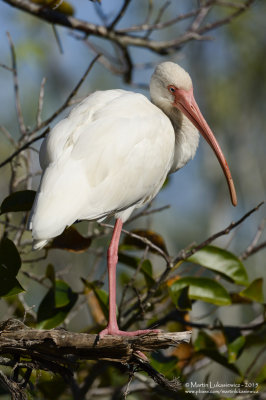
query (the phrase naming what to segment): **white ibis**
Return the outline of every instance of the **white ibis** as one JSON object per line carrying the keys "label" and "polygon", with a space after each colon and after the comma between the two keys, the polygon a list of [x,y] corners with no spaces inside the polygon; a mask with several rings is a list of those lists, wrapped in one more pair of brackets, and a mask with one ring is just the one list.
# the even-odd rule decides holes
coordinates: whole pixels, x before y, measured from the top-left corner
{"label": "white ibis", "polygon": [[109,325],[99,334],[123,335],[130,336],[146,333],[147,329],[133,332],[126,332],[119,330],[116,317],[116,270],[118,247],[122,226],[134,209],[142,206],[156,196],[163,184],[168,174],[178,170],[194,157],[198,144],[200,132],[215,152],[227,180],[233,205],[237,204],[236,194],[230,171],[222,152],[212,132],[200,111],[194,98],[192,82],[188,73],[177,64],[170,62],[163,62],[157,66],[151,78],[150,87],[151,102],[141,94],[120,90],[97,91],[89,96],[71,111],[68,117],[60,121],[49,134],[42,144],[40,152],[40,162],[43,173],[30,219],[30,225],[34,240],[34,249],[42,248],[50,239],[62,233],[65,228],[78,220],[91,220],[102,221],[107,217],[114,216],[116,221],[108,253],[109,295]]}

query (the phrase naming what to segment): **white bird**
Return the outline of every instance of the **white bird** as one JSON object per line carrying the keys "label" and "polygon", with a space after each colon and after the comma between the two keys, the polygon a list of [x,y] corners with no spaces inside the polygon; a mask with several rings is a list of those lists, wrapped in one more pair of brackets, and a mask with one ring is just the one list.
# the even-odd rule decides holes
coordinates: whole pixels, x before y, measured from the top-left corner
{"label": "white bird", "polygon": [[66,226],[70,226],[77,220],[93,220],[102,221],[107,217],[114,216],[116,221],[110,246],[108,251],[109,297],[109,323],[100,335],[110,334],[117,335],[137,335],[148,331],[123,332],[119,330],[116,318],[116,270],[118,246],[123,223],[127,220],[134,209],[142,206],[156,196],[163,184],[168,174],[178,170],[194,157],[199,141],[198,130],[213,149],[221,165],[227,180],[233,205],[237,204],[236,193],[228,166],[221,150],[211,130],[202,115],[194,98],[192,82],[188,73],[177,64],[170,62],[163,62],[157,66],[151,78],[150,85],[151,102],[141,94],[120,90],[97,91],[89,96],[71,111],[68,117],[60,121],[51,131],[42,144],[40,151],[40,162],[43,173],[30,218],[30,225],[34,240],[33,249],[42,248],[49,240],[62,233]]}

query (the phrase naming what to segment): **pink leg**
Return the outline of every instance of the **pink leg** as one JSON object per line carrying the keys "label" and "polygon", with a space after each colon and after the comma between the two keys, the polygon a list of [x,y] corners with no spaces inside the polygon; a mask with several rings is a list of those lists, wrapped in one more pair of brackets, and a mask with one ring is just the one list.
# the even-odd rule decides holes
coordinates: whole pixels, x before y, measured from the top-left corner
{"label": "pink leg", "polygon": [[116,313],[116,268],[118,260],[118,251],[119,241],[121,233],[123,223],[121,219],[117,219],[114,229],[113,234],[107,255],[108,265],[109,292],[109,320],[108,324],[106,328],[99,333],[100,337],[103,337],[105,335],[134,336],[148,333],[153,332],[158,332],[161,330],[140,330],[129,332],[119,330],[117,322]]}

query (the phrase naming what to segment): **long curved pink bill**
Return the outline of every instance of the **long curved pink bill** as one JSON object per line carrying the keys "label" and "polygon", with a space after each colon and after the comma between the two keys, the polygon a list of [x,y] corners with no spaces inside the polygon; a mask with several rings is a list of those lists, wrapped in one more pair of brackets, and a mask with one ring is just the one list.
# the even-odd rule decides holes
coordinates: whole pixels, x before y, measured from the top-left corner
{"label": "long curved pink bill", "polygon": [[227,162],[217,141],[214,135],[206,121],[203,116],[194,98],[193,91],[193,87],[191,90],[187,91],[180,89],[177,90],[174,105],[187,116],[194,125],[199,131],[212,148],[221,166],[227,181],[230,193],[232,205],[237,206],[237,197],[235,188],[234,184]]}

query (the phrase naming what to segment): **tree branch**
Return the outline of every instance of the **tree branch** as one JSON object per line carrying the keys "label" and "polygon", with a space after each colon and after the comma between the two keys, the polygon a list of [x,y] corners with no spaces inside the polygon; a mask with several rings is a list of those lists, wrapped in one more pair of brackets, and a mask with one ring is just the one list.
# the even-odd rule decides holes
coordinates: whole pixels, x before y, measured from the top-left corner
{"label": "tree branch", "polygon": [[30,356],[33,360],[38,359],[60,363],[67,365],[75,363],[80,359],[99,359],[120,362],[132,362],[132,357],[140,352],[151,351],[167,348],[171,346],[176,346],[182,342],[190,342],[191,331],[164,333],[166,332],[152,333],[131,337],[113,336],[107,335],[102,338],[95,334],[75,333],[67,331],[63,329],[41,330],[37,329],[30,329],[18,320],[11,319],[0,323],[0,354],[13,354],[26,356]]}
{"label": "tree branch", "polygon": [[[123,32],[113,30],[114,24],[113,22],[109,28],[102,25],[97,25],[69,16],[67,16],[57,11],[41,5],[33,3],[27,0],[1,0],[12,6],[53,24],[64,26],[73,30],[82,32],[88,35],[92,35],[106,39],[118,44],[124,47],[129,46],[143,47],[159,54],[168,54],[182,45],[192,40],[207,40],[210,38],[202,36],[202,34],[230,22],[246,10],[255,0],[247,0],[243,7],[226,17],[208,24],[200,28],[200,26],[196,32],[187,31],[175,39],[163,41],[151,40],[144,37],[127,34]],[[127,8],[129,1],[125,1],[123,8]],[[151,23],[148,29],[153,30],[155,29]],[[118,15],[119,20],[122,17],[121,10]],[[211,2],[215,5],[215,2]]]}
{"label": "tree branch", "polygon": [[11,395],[11,399],[14,400],[27,400],[27,398],[25,394],[23,389],[21,389],[19,385],[14,381],[13,380],[8,378],[1,370],[0,372],[0,383],[8,390]]}

